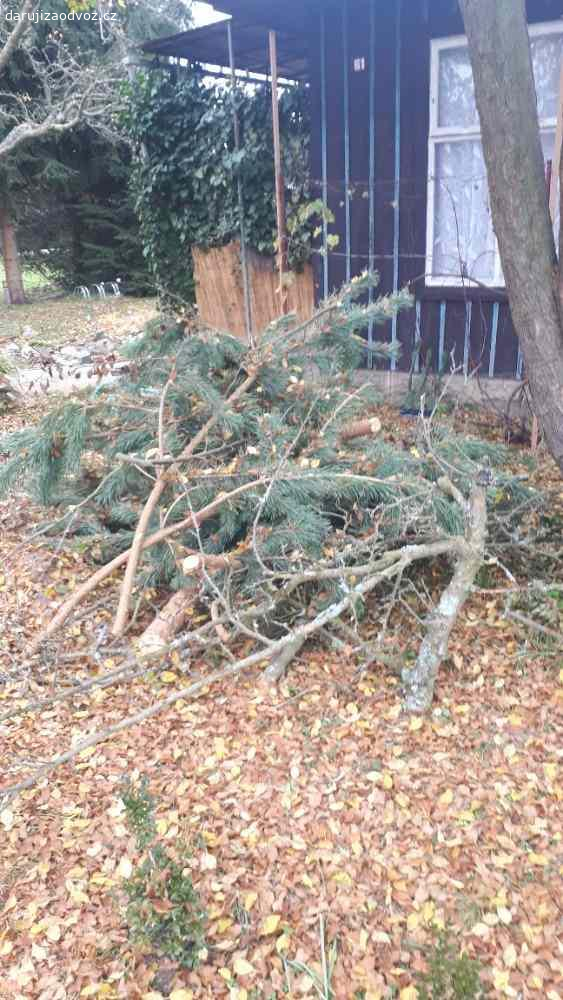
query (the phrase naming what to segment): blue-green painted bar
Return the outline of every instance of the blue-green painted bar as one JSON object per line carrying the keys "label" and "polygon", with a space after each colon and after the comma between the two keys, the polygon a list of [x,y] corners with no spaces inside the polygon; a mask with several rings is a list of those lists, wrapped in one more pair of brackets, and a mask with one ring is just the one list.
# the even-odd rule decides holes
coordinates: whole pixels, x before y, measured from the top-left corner
{"label": "blue-green painted bar", "polygon": [[491,326],[491,339],[489,365],[489,377],[494,378],[496,356],[496,351],[498,331],[500,304],[497,301],[493,306]]}
{"label": "blue-green painted bar", "polygon": [[415,337],[414,348],[415,352],[414,363],[414,369],[415,373],[420,373],[420,344],[422,339],[421,316],[421,301],[417,299],[415,307]]}
{"label": "blue-green painted bar", "polygon": [[[397,294],[399,286],[400,213],[400,185],[401,163],[401,75],[402,71],[401,60],[401,34],[402,4],[401,0],[396,0],[395,74],[395,173],[394,196],[394,238],[393,261],[393,290]],[[395,314],[392,323],[392,342],[397,343],[398,318]],[[397,366],[396,358],[391,360],[391,369],[395,370]]]}
{"label": "blue-green painted bar", "polygon": [[[369,129],[369,246],[368,267],[370,272],[374,272],[375,266],[375,118],[375,19],[376,15],[375,6],[376,0],[370,0],[369,53],[369,94],[368,107]],[[368,327],[368,346],[373,344],[374,323],[370,321]],[[369,304],[373,304],[374,296],[374,289],[370,287],[369,292]],[[368,367],[373,368],[373,356],[371,351],[368,356]]]}
{"label": "blue-green painted bar", "polygon": [[349,27],[348,23],[349,13],[349,7],[348,0],[342,0],[342,28],[343,62],[344,73],[343,78],[344,108],[344,154],[345,176],[345,216],[346,238],[346,280],[350,282],[351,276],[351,206],[350,183],[350,126],[349,113],[350,109],[349,86],[350,59],[349,54]]}
{"label": "blue-green painted bar", "polygon": [[447,313],[447,304],[445,300],[440,303],[439,339],[438,364],[439,373],[443,369],[445,346],[446,321]]}
{"label": "blue-green painted bar", "polygon": [[467,377],[469,373],[470,341],[472,314],[472,302],[467,300],[466,305],[465,328],[464,344],[463,367],[464,375]]}
{"label": "blue-green painted bar", "polygon": [[327,210],[328,206],[328,169],[327,146],[327,93],[326,88],[327,84],[326,73],[326,16],[324,10],[320,13],[320,64],[321,86],[321,135],[322,157],[322,185],[323,215],[323,298],[327,299],[329,292],[328,230]]}

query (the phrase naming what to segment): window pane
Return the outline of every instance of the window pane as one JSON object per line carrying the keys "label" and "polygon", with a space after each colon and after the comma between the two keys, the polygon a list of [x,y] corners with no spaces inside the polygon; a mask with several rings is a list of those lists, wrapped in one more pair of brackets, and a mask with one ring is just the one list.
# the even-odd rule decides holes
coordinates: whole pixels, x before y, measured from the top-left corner
{"label": "window pane", "polygon": [[472,71],[467,47],[452,48],[440,51],[439,76],[439,96],[438,123],[440,127],[458,127],[462,129],[480,125],[475,101]]}
{"label": "window pane", "polygon": [[[438,126],[463,129],[479,126],[479,121],[475,98],[472,71],[467,47],[461,46],[456,48],[441,50],[439,58]],[[530,38],[538,105],[538,111],[540,119],[555,119],[557,115],[561,63],[563,56],[563,28],[561,33]]]}
{"label": "window pane", "polygon": [[436,146],[436,166],[434,216],[433,277],[462,275],[487,283],[493,282],[495,274],[495,242],[490,213],[486,172],[480,141],[440,142]]}
{"label": "window pane", "polygon": [[545,118],[556,119],[558,101],[561,65],[563,53],[563,34],[554,34],[530,39],[537,95],[539,118]]}

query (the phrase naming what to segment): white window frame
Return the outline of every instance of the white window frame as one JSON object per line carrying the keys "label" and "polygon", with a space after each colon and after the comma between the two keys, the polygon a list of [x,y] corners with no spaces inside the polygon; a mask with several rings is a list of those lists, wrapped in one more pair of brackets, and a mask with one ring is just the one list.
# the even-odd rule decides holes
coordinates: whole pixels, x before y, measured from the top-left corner
{"label": "white window frame", "polygon": [[[452,142],[474,140],[481,140],[481,130],[480,123],[466,128],[439,126],[439,83],[440,57],[442,52],[449,49],[468,47],[466,35],[458,35],[443,38],[431,39],[430,100],[430,124],[428,154],[427,213],[426,266],[426,286],[431,287],[477,287],[484,284],[488,287],[504,288],[504,279],[502,275],[498,247],[495,240],[495,275],[492,280],[485,282],[478,282],[462,275],[433,275],[434,238],[435,234],[435,197],[438,180],[435,175],[436,165],[436,151],[439,144],[446,140]],[[530,37],[541,37],[556,34],[563,35],[563,20],[530,24],[528,28]],[[540,135],[556,131],[557,118],[541,118],[540,123]]]}

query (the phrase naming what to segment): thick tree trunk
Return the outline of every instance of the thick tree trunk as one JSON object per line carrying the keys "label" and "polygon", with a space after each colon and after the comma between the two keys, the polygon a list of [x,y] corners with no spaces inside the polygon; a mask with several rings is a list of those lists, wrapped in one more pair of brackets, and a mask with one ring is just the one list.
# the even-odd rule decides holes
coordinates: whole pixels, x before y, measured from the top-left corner
{"label": "thick tree trunk", "polygon": [[7,203],[0,198],[0,244],[2,252],[7,293],[8,304],[23,304],[25,300],[21,267],[15,231],[10,216]]}
{"label": "thick tree trunk", "polygon": [[444,591],[436,608],[431,614],[426,624],[426,632],[420,647],[415,665],[411,670],[405,670],[403,677],[405,689],[405,708],[410,712],[423,713],[429,710],[433,701],[435,684],[438,671],[447,653],[451,632],[468,597],[484,558],[487,526],[486,486],[477,484],[473,488],[470,500],[466,510],[466,530],[465,545],[457,557],[454,574],[448,586]]}
{"label": "thick tree trunk", "polygon": [[526,19],[525,0],[460,0],[468,40],[481,126],[485,161],[487,166],[493,222],[498,242],[514,324],[519,338],[534,404],[548,448],[563,471],[563,332],[559,296],[557,258],[546,189],[543,156],[540,139],[535,88]]}

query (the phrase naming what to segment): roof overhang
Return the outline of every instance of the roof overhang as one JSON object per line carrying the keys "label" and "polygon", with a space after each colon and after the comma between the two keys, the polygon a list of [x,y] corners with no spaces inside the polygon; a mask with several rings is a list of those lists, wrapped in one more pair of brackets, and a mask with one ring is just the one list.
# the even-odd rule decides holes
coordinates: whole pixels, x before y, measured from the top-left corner
{"label": "roof overhang", "polygon": [[289,0],[282,15],[276,5],[262,2],[257,4],[250,0],[219,0],[214,6],[226,13],[232,13],[232,20],[227,19],[202,27],[145,43],[141,50],[149,55],[182,59],[201,64],[227,68],[230,64],[227,24],[231,25],[235,63],[236,69],[266,76],[270,74],[269,55],[269,30],[275,29],[277,34],[278,66],[279,76],[284,79],[302,81],[308,79],[308,66],[306,34],[303,29],[303,3],[295,7],[295,17],[288,16],[293,0]]}

